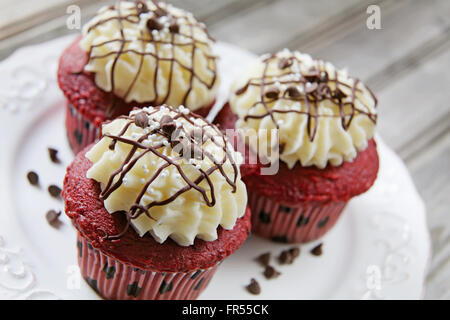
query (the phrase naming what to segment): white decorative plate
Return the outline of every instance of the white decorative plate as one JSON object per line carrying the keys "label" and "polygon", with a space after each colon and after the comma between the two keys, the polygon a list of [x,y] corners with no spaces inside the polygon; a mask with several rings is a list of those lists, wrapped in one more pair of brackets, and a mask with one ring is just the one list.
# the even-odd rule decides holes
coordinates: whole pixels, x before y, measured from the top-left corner
{"label": "white decorative plate", "polygon": [[[59,54],[72,41],[73,35],[22,49],[0,63],[0,201],[3,210],[0,216],[0,299],[27,298],[97,299],[96,295],[80,277],[76,262],[75,231],[66,216],[61,215],[62,225],[54,229],[46,222],[45,213],[50,209],[63,209],[63,202],[50,198],[46,189],[49,184],[61,185],[66,166],[73,157],[66,141],[64,121],[63,97],[56,83],[56,68]],[[422,298],[423,284],[430,253],[430,243],[426,223],[424,206],[402,161],[378,138],[380,169],[377,181],[369,192],[352,200],[335,227],[323,239],[323,254],[317,258],[308,251],[319,242],[301,246],[301,256],[291,265],[278,265],[277,261],[272,262],[282,274],[276,279],[266,280],[262,274],[263,269],[252,260],[258,255],[269,250],[275,255],[290,245],[277,244],[252,236],[239,251],[225,261],[200,299],[301,299]],[[247,64],[254,55],[224,43],[217,43],[217,50],[221,57],[220,64],[223,77],[221,94],[217,107],[225,100],[230,80],[242,66]],[[250,295],[244,288],[253,276],[260,282],[262,293],[258,296]],[[40,188],[29,185],[25,175],[30,169],[40,174]],[[49,146],[57,148],[63,163],[58,165],[50,162],[47,152]]]}

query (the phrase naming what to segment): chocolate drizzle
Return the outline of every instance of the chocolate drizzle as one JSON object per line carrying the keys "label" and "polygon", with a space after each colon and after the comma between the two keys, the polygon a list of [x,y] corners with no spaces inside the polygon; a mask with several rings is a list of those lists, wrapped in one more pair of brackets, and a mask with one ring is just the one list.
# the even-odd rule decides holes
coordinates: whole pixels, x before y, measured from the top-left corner
{"label": "chocolate drizzle", "polygon": [[[165,105],[151,109],[145,109],[131,116],[120,116],[119,119],[125,119],[126,123],[122,129],[117,135],[107,134],[102,134],[102,138],[106,137],[112,139],[109,148],[113,150],[117,142],[128,144],[132,147],[121,166],[111,174],[100,195],[100,200],[105,200],[124,183],[124,179],[126,175],[145,154],[152,153],[162,160],[162,163],[145,183],[127,214],[127,224],[124,230],[117,235],[109,235],[105,233],[105,237],[110,240],[117,239],[127,232],[131,219],[135,219],[145,213],[149,218],[153,219],[149,211],[152,207],[166,205],[182,194],[192,189],[200,193],[206,205],[210,207],[214,206],[216,202],[215,190],[210,175],[217,171],[222,175],[235,193],[238,174],[238,168],[232,156],[232,148],[228,145],[224,134],[216,127],[210,124],[202,117],[189,112],[184,112],[169,106]],[[174,166],[186,185],[164,200],[152,202],[146,205],[141,204],[142,199],[152,184],[168,166]],[[193,180],[188,178],[180,164],[185,160],[199,159],[199,153],[202,159],[206,156],[210,161],[211,167],[206,170],[198,166],[199,176]],[[138,139],[134,140],[123,137],[132,124],[142,127],[144,113],[150,121],[150,125]],[[216,159],[204,146],[208,140],[223,150],[223,159]],[[162,153],[160,149],[168,145],[172,146],[173,150],[179,153],[179,157],[170,157]],[[188,132],[183,126],[179,126],[176,120],[182,118],[195,127],[193,132]],[[171,116],[165,115],[158,120],[151,117],[163,108],[170,110]],[[144,142],[152,135],[157,135],[163,137],[162,142],[151,144]],[[233,167],[233,176],[229,177],[225,172],[223,166],[228,160]],[[199,186],[204,180],[208,184],[207,188]],[[204,122],[200,125],[195,120],[201,118]],[[186,149],[191,151],[186,153]]]}
{"label": "chocolate drizzle", "polygon": [[[377,117],[376,113],[369,112],[370,108],[366,105],[357,97],[356,92],[363,92],[357,85],[361,82],[356,78],[353,80],[351,85],[338,80],[338,74],[337,70],[331,79],[322,61],[317,61],[316,66],[311,68],[306,72],[295,72],[291,70],[295,62],[300,65],[302,64],[301,60],[294,54],[289,57],[278,58],[277,54],[273,54],[263,60],[264,66],[261,78],[252,78],[242,87],[235,91],[235,95],[241,95],[245,93],[250,86],[255,86],[260,88],[259,100],[250,107],[252,109],[261,104],[264,108],[266,112],[258,115],[247,114],[244,118],[245,122],[249,119],[261,119],[267,116],[271,118],[277,129],[280,127],[273,114],[282,113],[295,113],[302,114],[307,116],[307,132],[309,140],[313,141],[318,129],[318,117],[340,117],[342,126],[347,131],[353,119],[358,114],[365,114],[372,122],[376,123]],[[302,110],[289,109],[290,110],[282,110],[273,108],[272,106],[277,100],[296,101],[300,102],[302,106]],[[339,115],[332,115],[320,114],[319,103],[328,100],[339,106]],[[269,67],[272,62],[276,62],[280,74],[268,74]],[[376,98],[369,88],[365,87],[374,101],[374,109],[378,103]],[[364,105],[367,110],[363,110],[356,105],[356,100]],[[287,89],[283,92],[280,92],[277,86],[286,85]],[[351,93],[349,96],[343,91],[343,88],[350,89]],[[281,79],[287,76],[292,76],[288,79]]]}
{"label": "chocolate drizzle", "polygon": [[[194,32],[199,29],[205,34],[210,41],[215,41],[208,33],[204,24],[194,21],[189,13],[183,11],[175,16],[168,8],[168,5],[151,0],[153,6],[149,7],[144,1],[137,1],[134,8],[129,9],[130,13],[122,15],[119,2],[107,10],[116,10],[116,15],[98,21],[87,29],[87,33],[113,20],[117,21],[120,32],[120,38],[112,39],[92,45],[89,50],[87,64],[96,59],[102,59],[114,55],[114,59],[111,68],[110,80],[111,86],[110,93],[114,94],[115,88],[115,70],[118,61],[123,54],[134,54],[140,56],[138,69],[126,91],[122,99],[126,100],[141,74],[145,56],[150,56],[154,57],[154,75],[153,84],[154,96],[153,100],[144,102],[149,105],[161,105],[167,102],[172,90],[174,64],[189,73],[189,84],[180,104],[186,105],[189,95],[193,89],[194,79],[205,86],[209,90],[213,88],[216,82],[217,75],[216,70],[216,56],[208,53],[205,49],[209,47],[209,42],[197,39]],[[147,30],[141,30],[138,39],[127,39],[124,30],[123,22],[139,25],[141,19],[140,14],[152,14],[154,15],[147,22]],[[211,79],[206,80],[201,78],[195,69],[194,63],[197,55],[201,54],[208,60],[207,68],[212,74]],[[167,91],[164,96],[160,95],[157,78],[159,73],[163,72],[160,67],[162,63],[170,63],[168,77]],[[190,58],[190,63],[186,64],[175,57],[175,50],[176,48],[191,47]],[[93,49],[105,46],[115,42],[121,43],[119,49],[100,55],[93,55]],[[167,30],[170,34],[170,40],[162,40],[153,33],[158,32],[165,27],[158,19],[165,16],[169,22]],[[147,50],[139,51],[129,48],[128,44],[135,41],[140,41],[143,47],[153,44],[154,52]],[[162,57],[160,51],[161,46],[170,46],[171,57]],[[116,100],[112,97],[107,115],[113,114],[114,102]],[[178,19],[182,19],[184,28],[178,23]]]}

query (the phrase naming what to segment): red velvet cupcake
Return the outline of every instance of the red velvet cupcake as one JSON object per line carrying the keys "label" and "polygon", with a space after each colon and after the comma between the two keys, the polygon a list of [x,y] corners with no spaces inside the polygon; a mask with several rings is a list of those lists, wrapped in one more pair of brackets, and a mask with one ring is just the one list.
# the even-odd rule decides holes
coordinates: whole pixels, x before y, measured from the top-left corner
{"label": "red velvet cupcake", "polygon": [[219,83],[216,68],[216,57],[212,52],[213,40],[208,34],[204,24],[197,22],[192,14],[164,3],[149,1],[139,1],[135,2],[121,1],[119,5],[101,8],[95,17],[84,26],[82,34],[61,55],[58,71],[58,83],[67,99],[66,125],[68,138],[72,150],[76,153],[93,142],[98,136],[101,123],[129,113],[133,107],[168,104],[173,105],[183,105],[203,116],[207,115],[214,103]]}
{"label": "red velvet cupcake", "polygon": [[368,190],[376,179],[379,164],[376,144],[373,138],[377,116],[376,109],[377,100],[370,90],[357,79],[349,77],[345,71],[338,70],[330,63],[312,59],[309,55],[285,49],[275,54],[262,56],[237,78],[232,88],[230,99],[215,119],[222,129],[238,129],[233,142],[237,150],[245,153],[245,161],[241,167],[242,177],[247,187],[252,215],[252,231],[257,235],[281,242],[300,243],[312,241],[324,235],[336,222],[350,199]]}
{"label": "red velvet cupcake", "polygon": [[195,299],[207,285],[221,261],[240,248],[250,232],[250,210],[246,207],[247,199],[246,188],[240,177],[238,155],[217,128],[185,108],[176,109],[165,106],[132,111],[129,116],[122,116],[102,126],[102,137],[100,141],[80,152],[68,168],[64,182],[63,195],[66,211],[78,231],[78,259],[82,275],[90,286],[101,296],[106,299]]}

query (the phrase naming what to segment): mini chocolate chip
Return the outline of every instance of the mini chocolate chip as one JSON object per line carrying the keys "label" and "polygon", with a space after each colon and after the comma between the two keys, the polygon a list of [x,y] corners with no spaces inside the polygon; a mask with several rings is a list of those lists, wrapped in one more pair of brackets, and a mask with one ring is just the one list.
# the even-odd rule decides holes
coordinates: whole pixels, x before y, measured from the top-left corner
{"label": "mini chocolate chip", "polygon": [[61,188],[55,185],[51,185],[48,187],[48,191],[51,196],[56,198],[60,197],[61,193]]}
{"label": "mini chocolate chip", "polygon": [[318,87],[318,83],[314,82],[310,82],[309,85],[306,85],[305,88],[306,93],[311,93],[315,91]]}
{"label": "mini chocolate chip", "polygon": [[346,97],[347,96],[343,91],[338,88],[337,87],[333,94],[334,98],[341,99]]}
{"label": "mini chocolate chip", "polygon": [[49,146],[48,151],[50,159],[53,163],[60,163],[60,159],[58,157],[58,150],[50,147]]}
{"label": "mini chocolate chip", "polygon": [[319,74],[318,70],[314,69],[310,69],[307,73],[303,74],[303,76],[307,81],[312,82],[317,82],[315,81],[319,80]]}
{"label": "mini chocolate chip", "polygon": [[169,31],[173,33],[179,33],[180,26],[175,22],[172,22],[169,26]]}
{"label": "mini chocolate chip", "polygon": [[322,71],[321,73],[320,71],[319,81],[322,82],[328,82],[329,79],[328,74],[326,71]]}
{"label": "mini chocolate chip", "polygon": [[38,185],[39,183],[39,177],[37,173],[33,171],[31,171],[27,173],[27,178],[30,184],[33,185]]}
{"label": "mini chocolate chip", "polygon": [[291,66],[292,64],[292,59],[286,58],[281,58],[279,61],[278,65],[279,69],[284,69]]}
{"label": "mini chocolate chip", "polygon": [[176,125],[173,119],[173,118],[168,115],[164,115],[160,120],[161,128],[165,134],[170,135],[175,131],[176,127]]}
{"label": "mini chocolate chip", "polygon": [[286,93],[287,93],[289,97],[293,98],[297,98],[301,96],[301,94],[297,87],[295,86],[291,86],[286,89]]}
{"label": "mini chocolate chip", "polygon": [[292,255],[289,251],[290,250],[286,250],[282,251],[278,259],[280,264],[290,264],[292,263],[294,259]]}
{"label": "mini chocolate chip", "polygon": [[146,4],[144,3],[146,2],[141,1],[137,1],[136,4],[136,8],[138,15],[143,14],[141,13],[146,13],[148,12],[148,8]]}
{"label": "mini chocolate chip", "polygon": [[310,251],[311,253],[312,254],[316,256],[320,256],[322,253],[322,243],[320,243],[320,244],[316,246]]}
{"label": "mini chocolate chip", "polygon": [[279,89],[275,87],[271,87],[265,92],[265,96],[270,99],[277,99],[280,93],[280,91]]}
{"label": "mini chocolate chip", "polygon": [[294,248],[290,248],[289,251],[291,255],[293,258],[297,258],[300,254],[300,248],[296,247],[292,247]]}
{"label": "mini chocolate chip", "polygon": [[161,17],[167,15],[167,11],[162,8],[158,6],[157,7],[154,11],[155,15],[159,17]]}
{"label": "mini chocolate chip", "polygon": [[266,266],[269,264],[270,260],[271,254],[269,251],[258,256],[255,260],[261,264],[261,265]]}
{"label": "mini chocolate chip", "polygon": [[57,225],[59,221],[59,216],[61,215],[61,211],[49,210],[46,214],[46,219],[49,224],[53,226],[57,226]]}
{"label": "mini chocolate chip", "polygon": [[156,20],[156,19],[152,18],[147,21],[147,27],[150,31],[155,30],[161,30],[163,26]]}
{"label": "mini chocolate chip", "polygon": [[246,289],[252,294],[256,295],[260,294],[261,290],[259,283],[253,278],[252,277],[250,284],[246,286]]}
{"label": "mini chocolate chip", "polygon": [[277,277],[281,274],[271,266],[266,266],[266,267],[263,273],[266,278],[268,279],[272,279]]}
{"label": "mini chocolate chip", "polygon": [[146,112],[143,111],[136,114],[134,119],[136,126],[143,128],[146,128],[148,125],[148,114],[147,116]]}

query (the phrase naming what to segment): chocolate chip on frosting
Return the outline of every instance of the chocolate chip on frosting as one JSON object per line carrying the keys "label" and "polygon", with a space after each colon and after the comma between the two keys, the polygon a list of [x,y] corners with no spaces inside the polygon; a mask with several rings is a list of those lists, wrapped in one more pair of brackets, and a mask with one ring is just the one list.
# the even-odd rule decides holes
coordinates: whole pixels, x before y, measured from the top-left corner
{"label": "chocolate chip on frosting", "polygon": [[138,15],[142,14],[143,13],[147,13],[149,11],[147,5],[146,6],[145,2],[141,1],[137,1],[136,4],[136,10]]}
{"label": "chocolate chip on frosting", "polygon": [[265,96],[270,99],[277,99],[280,93],[280,91],[279,89],[275,87],[270,87],[272,88],[267,89],[265,93]]}
{"label": "chocolate chip on frosting", "polygon": [[154,18],[150,18],[147,22],[147,28],[151,31],[156,30],[160,30],[164,27]]}
{"label": "chocolate chip on frosting", "polygon": [[172,135],[176,128],[176,125],[173,119],[173,118],[168,115],[164,115],[160,121],[162,131],[168,135]]}
{"label": "chocolate chip on frosting", "polygon": [[250,284],[246,286],[246,289],[252,294],[256,295],[260,294],[261,290],[259,283],[253,278],[252,277]]}
{"label": "chocolate chip on frosting", "polygon": [[281,58],[279,61],[278,65],[279,69],[283,69],[287,68],[291,66],[293,62],[292,59],[285,58]]}
{"label": "chocolate chip on frosting", "polygon": [[178,24],[174,21],[169,25],[169,31],[173,33],[178,33],[180,28]]}
{"label": "chocolate chip on frosting", "polygon": [[148,117],[146,113],[144,112],[140,112],[135,115],[135,123],[138,127],[145,128],[148,126]]}
{"label": "chocolate chip on frosting", "polygon": [[287,95],[292,98],[297,98],[301,96],[301,94],[297,87],[295,86],[289,86],[286,90]]}

